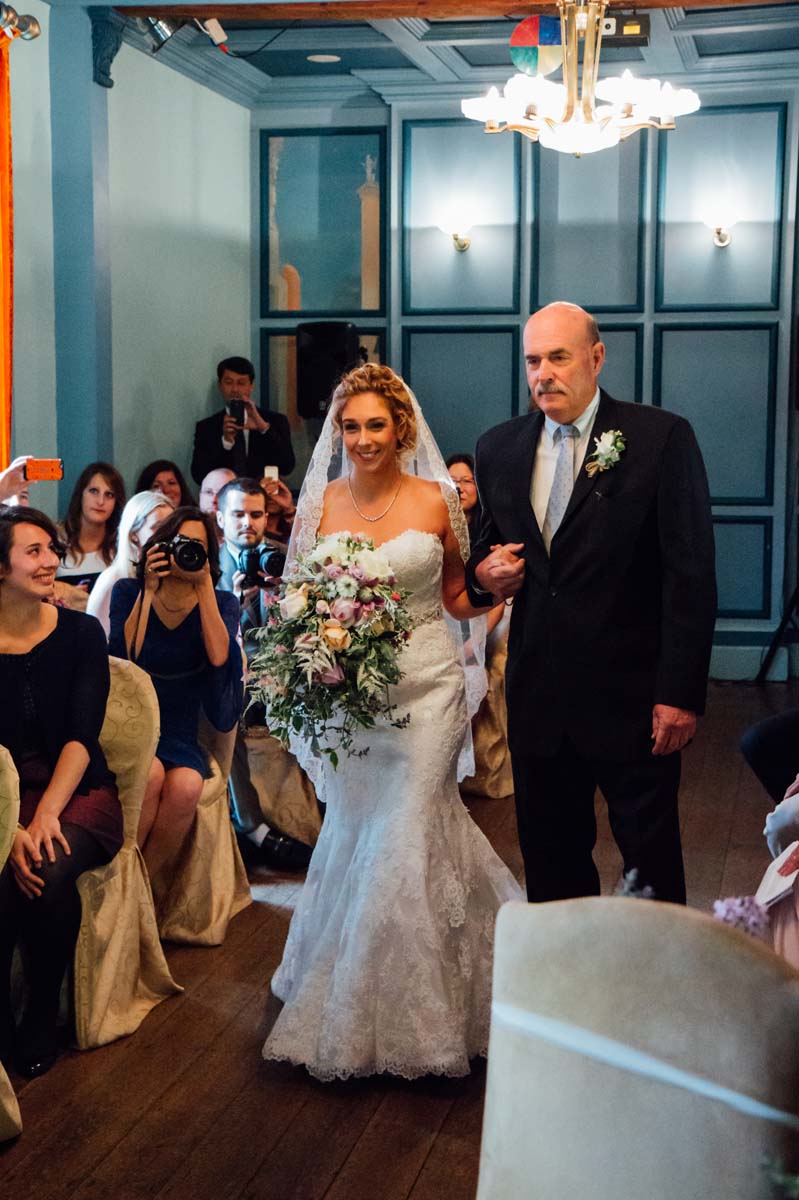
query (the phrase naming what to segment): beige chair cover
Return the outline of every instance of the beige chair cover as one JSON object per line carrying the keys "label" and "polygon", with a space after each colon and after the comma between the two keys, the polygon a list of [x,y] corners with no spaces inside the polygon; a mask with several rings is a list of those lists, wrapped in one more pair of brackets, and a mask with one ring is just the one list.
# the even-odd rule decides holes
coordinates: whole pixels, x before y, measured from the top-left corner
{"label": "beige chair cover", "polygon": [[[5,866],[11,847],[19,816],[19,788],[17,772],[10,755],[5,747],[0,746],[0,872]],[[0,1142],[6,1141],[17,1136],[22,1130],[21,1116],[17,1100],[5,1070],[0,1063]]]}
{"label": "beige chair cover", "polygon": [[505,693],[505,672],[507,660],[507,629],[492,647],[487,665],[488,690],[472,723],[476,774],[465,778],[460,785],[462,794],[498,798],[510,795],[514,790],[511,763],[507,740],[507,711]]}
{"label": "beige chair cover", "polygon": [[251,781],[256,790],[265,822],[284,833],[309,845],[314,846],[321,828],[321,818],[313,786],[293,755],[263,727],[255,726],[246,731],[245,740]]}
{"label": "beige chair cover", "polygon": [[230,819],[228,792],[228,781],[236,730],[221,734],[206,722],[201,730],[201,740],[208,754],[212,776],[205,781],[198,807],[196,819],[185,841],[179,861],[169,879],[162,877],[153,880],[161,937],[166,940],[190,944],[217,945],[223,942],[230,920],[251,902],[249,884]]}
{"label": "beige chair cover", "polygon": [[159,731],[158,701],[149,676],[133,663],[111,657],[111,687],[100,741],[109,765],[116,775],[124,816],[125,838],[123,847],[110,863],[82,874],[77,883],[84,911],[74,959],[74,997],[76,1040],[80,1050],[100,1046],[135,1031],[149,1011],[161,1001],[183,990],[172,978],[159,940],[149,881],[136,841],[141,805]]}
{"label": "beige chair cover", "polygon": [[[798,1170],[799,1104],[799,975],[762,943],[704,915],[672,905],[629,899],[592,898],[529,906],[515,902],[503,906],[497,923],[493,1004],[478,1200],[548,1200],[578,1196],[598,1200],[638,1197],[655,1200],[774,1200],[762,1163],[763,1155],[782,1160],[785,1169]],[[682,1071],[679,1084],[656,1077],[662,1063]],[[727,1090],[721,1098],[696,1091],[702,1080]],[[751,1111],[753,1103],[771,1107],[769,1115]],[[630,1050],[650,1057],[633,1066]]]}

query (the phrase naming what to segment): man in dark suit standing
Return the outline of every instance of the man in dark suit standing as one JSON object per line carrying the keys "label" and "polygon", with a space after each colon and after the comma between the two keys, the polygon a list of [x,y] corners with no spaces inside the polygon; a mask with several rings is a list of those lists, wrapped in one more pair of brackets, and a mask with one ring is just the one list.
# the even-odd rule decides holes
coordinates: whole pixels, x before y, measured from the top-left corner
{"label": "man in dark suit standing", "polygon": [[677,805],[681,750],[691,739],[704,704],[716,606],[713,539],[709,495],[703,462],[691,427],[684,419],[656,408],[614,400],[596,386],[606,353],[593,318],[575,305],[557,302],[535,313],[523,331],[528,382],[537,410],[488,431],[478,443],[476,470],[484,517],[466,574],[473,603],[486,604],[486,593],[513,600],[506,688],[518,826],[530,900],[543,901],[599,893],[599,878],[592,856],[595,841],[594,792],[598,785],[608,805],[610,823],[627,871],[636,867],[640,886],[651,885],[658,900],[686,902]]}
{"label": "man in dark suit standing", "polygon": [[[255,376],[253,364],[244,357],[233,357],[222,360],[217,367],[218,388],[226,408],[196,423],[191,473],[198,485],[211,470],[228,467],[237,476],[261,479],[267,466],[277,467],[279,474],[288,475],[296,464],[286,415],[256,406],[252,398]],[[238,423],[230,410],[231,400],[241,400],[244,406],[244,423]]]}

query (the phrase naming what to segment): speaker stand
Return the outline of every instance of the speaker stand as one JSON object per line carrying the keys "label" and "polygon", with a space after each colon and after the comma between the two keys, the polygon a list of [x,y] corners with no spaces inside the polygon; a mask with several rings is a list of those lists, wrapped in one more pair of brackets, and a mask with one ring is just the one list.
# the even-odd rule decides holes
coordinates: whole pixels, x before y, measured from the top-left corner
{"label": "speaker stand", "polygon": [[783,641],[789,626],[799,630],[799,624],[797,624],[797,610],[799,606],[799,585],[798,583],[787,605],[781,621],[774,634],[765,657],[755,679],[755,684],[762,685],[767,681],[768,673],[774,658]]}

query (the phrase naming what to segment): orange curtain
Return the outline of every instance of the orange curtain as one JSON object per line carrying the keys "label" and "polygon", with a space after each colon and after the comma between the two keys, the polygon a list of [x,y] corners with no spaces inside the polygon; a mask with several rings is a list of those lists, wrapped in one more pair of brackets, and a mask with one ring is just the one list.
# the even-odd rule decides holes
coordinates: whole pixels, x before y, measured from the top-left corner
{"label": "orange curtain", "polygon": [[9,60],[10,39],[0,33],[0,305],[2,325],[0,329],[0,470],[10,463],[11,439],[12,336],[13,332],[13,210]]}

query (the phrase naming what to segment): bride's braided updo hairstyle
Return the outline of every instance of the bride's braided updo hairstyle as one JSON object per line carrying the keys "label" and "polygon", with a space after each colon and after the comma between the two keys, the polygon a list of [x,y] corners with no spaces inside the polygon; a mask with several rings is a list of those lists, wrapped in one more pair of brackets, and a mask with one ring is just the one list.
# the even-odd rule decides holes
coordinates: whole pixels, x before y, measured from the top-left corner
{"label": "bride's braided updo hairstyle", "polygon": [[342,411],[351,397],[365,393],[374,393],[384,400],[393,418],[397,435],[397,449],[400,457],[406,457],[414,452],[417,442],[417,424],[409,391],[401,377],[388,367],[374,364],[365,364],[346,373],[336,387],[331,398],[330,413],[331,419],[338,433],[342,432]]}

